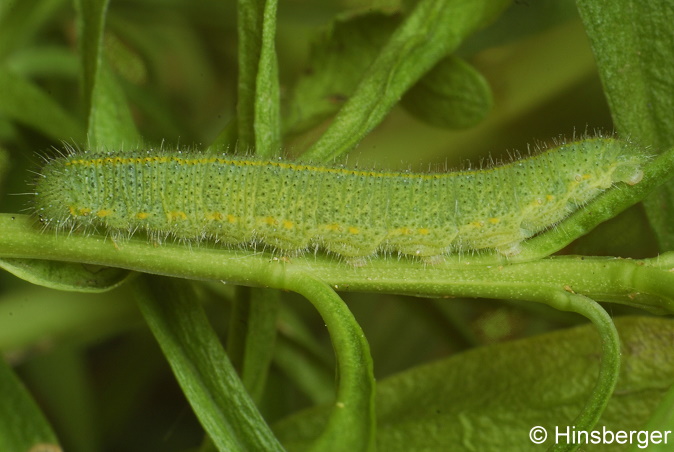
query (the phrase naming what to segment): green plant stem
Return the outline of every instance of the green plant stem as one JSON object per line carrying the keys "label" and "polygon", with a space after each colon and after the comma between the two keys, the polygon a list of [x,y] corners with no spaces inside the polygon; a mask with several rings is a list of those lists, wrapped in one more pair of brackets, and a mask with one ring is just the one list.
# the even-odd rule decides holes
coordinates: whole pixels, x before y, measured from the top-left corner
{"label": "green plant stem", "polygon": [[375,384],[369,346],[362,330],[343,300],[325,283],[309,274],[296,272],[284,279],[281,288],[294,291],[306,297],[320,313],[328,329],[337,360],[339,381],[336,400],[326,428],[312,446],[310,451],[375,451],[375,417],[374,392]]}
{"label": "green plant stem", "polygon": [[[559,310],[575,312],[584,316],[593,322],[599,333],[602,344],[602,355],[598,380],[591,396],[583,409],[573,422],[577,431],[592,431],[607,405],[616,386],[620,371],[620,341],[617,329],[609,315],[598,303],[587,297],[561,290],[551,292],[539,300]],[[569,443],[571,444],[555,444],[549,449],[557,452],[577,450],[581,444]]]}
{"label": "green plant stem", "polygon": [[166,244],[156,248],[138,237],[117,244],[100,236],[69,236],[46,234],[32,227],[33,220],[25,216],[0,214],[0,257],[18,257],[81,262],[191,279],[220,280],[235,284],[258,287],[285,288],[285,279],[296,274],[310,274],[339,291],[383,292],[435,297],[456,296],[530,300],[528,293],[543,287],[555,289],[568,287],[595,300],[615,302],[659,312],[674,312],[674,273],[658,267],[658,259],[632,260],[575,256],[556,257],[509,265],[482,265],[466,256],[460,261],[434,265],[403,259],[373,259],[365,267],[357,268],[320,254],[292,258],[289,262],[271,258],[267,253],[254,253],[249,250],[224,250],[215,245],[188,248],[179,244]]}

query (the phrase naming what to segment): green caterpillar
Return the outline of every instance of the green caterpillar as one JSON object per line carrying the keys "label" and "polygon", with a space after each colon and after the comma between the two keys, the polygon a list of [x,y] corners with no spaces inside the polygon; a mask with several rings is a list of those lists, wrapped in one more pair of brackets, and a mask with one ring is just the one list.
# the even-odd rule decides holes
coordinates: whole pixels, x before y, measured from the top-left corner
{"label": "green caterpillar", "polygon": [[156,151],[94,153],[76,152],[47,161],[36,184],[35,211],[44,226],[61,230],[95,230],[123,236],[144,230],[155,241],[171,237],[187,241],[210,240],[227,244],[267,245],[283,254],[294,255],[318,247],[352,260],[388,251],[427,258],[471,250],[494,249],[506,255],[516,254],[522,241],[554,225],[616,183],[636,184],[641,180],[648,155],[628,142],[607,138],[594,138],[562,145],[530,157],[488,169],[443,173],[422,173],[373,171],[226,155]]}

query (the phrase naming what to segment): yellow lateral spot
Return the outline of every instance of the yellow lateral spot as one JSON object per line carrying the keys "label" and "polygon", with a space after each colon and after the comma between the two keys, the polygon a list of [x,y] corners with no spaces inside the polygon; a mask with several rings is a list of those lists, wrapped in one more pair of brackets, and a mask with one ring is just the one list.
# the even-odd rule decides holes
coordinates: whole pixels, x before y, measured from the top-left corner
{"label": "yellow lateral spot", "polygon": [[426,228],[421,228],[417,230],[420,235],[426,235],[430,234],[430,229]]}
{"label": "yellow lateral spot", "polygon": [[69,213],[73,216],[77,216],[77,210],[75,206],[69,206]]}
{"label": "yellow lateral spot", "polygon": [[293,229],[294,227],[294,223],[290,221],[286,220],[285,219],[282,223],[283,227],[286,229]]}
{"label": "yellow lateral spot", "polygon": [[546,200],[549,201],[553,201],[555,198],[555,196],[553,195],[546,195]]}
{"label": "yellow lateral spot", "polygon": [[321,227],[329,231],[333,231],[338,232],[342,230],[341,226],[339,224],[335,223],[332,224],[330,224],[324,225]]}
{"label": "yellow lateral spot", "polygon": [[359,229],[355,227],[349,227],[348,230],[349,233],[354,235],[359,234]]}
{"label": "yellow lateral spot", "polygon": [[482,221],[473,221],[475,222],[471,222],[470,225],[477,228],[480,228],[484,226],[484,222]]}
{"label": "yellow lateral spot", "polygon": [[80,208],[79,211],[79,215],[84,216],[86,216],[91,213],[92,210],[89,208]]}
{"label": "yellow lateral spot", "polygon": [[223,214],[219,212],[210,212],[212,213],[208,213],[205,215],[205,219],[211,221],[222,221],[224,218]]}
{"label": "yellow lateral spot", "polygon": [[236,216],[229,214],[227,216],[227,221],[232,224],[237,223],[238,219]]}
{"label": "yellow lateral spot", "polygon": [[414,232],[413,229],[405,227],[403,227],[396,229],[394,232],[398,235],[410,235]]}
{"label": "yellow lateral spot", "polygon": [[585,180],[593,178],[592,177],[592,175],[590,174],[585,174],[581,177]]}
{"label": "yellow lateral spot", "polygon": [[186,216],[185,212],[179,211],[172,211],[174,212],[169,212],[167,213],[167,217],[169,221],[178,220],[186,220],[187,218],[187,214]]}
{"label": "yellow lateral spot", "polygon": [[147,219],[150,215],[149,213],[145,212],[139,212],[136,214],[136,218],[140,220],[142,220]]}
{"label": "yellow lateral spot", "polygon": [[268,225],[273,226],[277,225],[278,224],[278,220],[273,217],[269,216],[267,217],[262,218],[262,222]]}
{"label": "yellow lateral spot", "polygon": [[108,209],[100,209],[96,214],[99,218],[103,218],[112,214],[113,212],[112,210]]}
{"label": "yellow lateral spot", "polygon": [[495,217],[493,218],[488,219],[489,223],[494,224],[494,225],[500,223],[500,219]]}

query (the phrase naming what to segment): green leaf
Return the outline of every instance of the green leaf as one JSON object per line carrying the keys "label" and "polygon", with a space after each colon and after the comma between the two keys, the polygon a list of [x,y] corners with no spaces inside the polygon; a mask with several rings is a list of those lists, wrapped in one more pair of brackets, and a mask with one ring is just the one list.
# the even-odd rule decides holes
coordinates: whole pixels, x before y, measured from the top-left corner
{"label": "green leaf", "polygon": [[[674,384],[666,393],[655,410],[652,416],[644,426],[642,430],[649,432],[674,432]],[[666,452],[672,449],[669,441],[662,440],[658,443],[652,442],[648,445],[648,452]],[[644,449],[643,444],[638,443],[632,447],[631,451],[636,452]]]}
{"label": "green leaf", "polygon": [[[529,440],[529,430],[535,426],[544,426],[552,436],[555,426],[567,425],[584,404],[596,380],[600,354],[596,331],[592,326],[584,326],[526,339],[477,349],[433,363],[415,368],[379,382],[376,395],[378,428],[377,449],[388,451],[431,450],[498,450],[539,451],[545,449]],[[673,320],[635,317],[616,320],[623,346],[623,366],[615,393],[596,430],[604,426],[614,431],[639,429],[674,381],[674,361],[661,351],[670,348],[674,325]],[[308,444],[323,429],[328,409],[320,406],[278,422],[273,428],[290,451],[306,450]]]}
{"label": "green leaf", "polygon": [[630,0],[617,0],[609,2],[577,0],[577,4],[593,49],[606,95],[618,132],[643,144],[656,146],[660,150],[674,146],[674,95],[674,45],[674,26],[674,4],[669,0],[654,0],[646,2],[637,2]]}
{"label": "green leaf", "polygon": [[301,158],[305,160],[328,161],[349,151],[368,133],[383,120],[385,116],[405,92],[439,61],[455,50],[466,36],[495,19],[510,2],[506,0],[491,1],[483,0],[421,0],[401,25],[393,34],[371,65],[352,96],[344,105],[329,128]]}
{"label": "green leaf", "polygon": [[[102,59],[102,48],[105,17],[110,0],[75,0],[74,5],[77,12],[77,26],[79,47],[81,59],[81,79],[84,109],[88,116],[91,115],[95,85]],[[87,127],[91,129],[91,121],[89,117]]]}
{"label": "green leaf", "polygon": [[2,394],[2,403],[0,403],[0,451],[29,451],[37,445],[44,445],[46,451],[47,445],[58,445],[58,440],[44,416],[29,393],[5,361],[0,358],[0,394]]}
{"label": "green leaf", "polygon": [[124,283],[133,273],[120,269],[75,263],[14,258],[0,259],[0,267],[20,278],[37,285],[58,290],[93,293],[104,292],[115,288]]}
{"label": "green leaf", "polygon": [[49,95],[33,84],[9,71],[0,69],[0,114],[4,115],[33,128],[55,140],[76,141],[82,140],[85,135],[81,126],[60,106]]}
{"label": "green leaf", "polygon": [[194,293],[183,283],[171,279],[150,278],[147,285],[138,285],[138,301],[140,309],[169,362],[178,381],[204,428],[220,451],[244,450],[277,451],[283,450],[249,397],[221,345]]}
{"label": "green leaf", "polygon": [[492,106],[492,97],[490,88],[484,77],[468,63],[457,57],[449,57],[442,60],[413,86],[402,98],[401,105],[416,117],[434,126],[451,129],[468,128],[477,124],[486,117]]}
{"label": "green leaf", "polygon": [[[645,2],[622,0],[607,2],[577,0],[578,8],[589,36],[616,129],[622,136],[627,137],[643,145],[653,146],[655,151],[660,152],[674,146],[674,47],[674,26],[674,4],[669,0],[656,0]],[[674,182],[670,182],[644,203],[651,223],[656,232],[662,251],[674,249]]]}
{"label": "green leaf", "polygon": [[261,156],[279,155],[281,149],[278,68],[274,42],[275,38],[277,0],[240,0],[238,4],[239,70],[238,102],[237,106],[238,136],[238,144],[245,153],[253,149]]}
{"label": "green leaf", "polygon": [[281,143],[280,94],[278,75],[278,66],[275,46],[276,20],[277,0],[265,0],[262,18],[263,23],[261,41],[260,57],[257,69],[255,100],[255,121],[254,125],[255,139],[255,149],[257,154],[267,157],[281,155]]}
{"label": "green leaf", "polygon": [[277,312],[279,308],[280,298],[280,291],[267,289],[239,287],[232,311],[228,341],[228,352],[234,365],[239,371],[242,380],[253,400],[259,402],[263,393],[270,364],[273,356],[276,331]]}
{"label": "green leaf", "polygon": [[82,61],[82,85],[85,109],[88,114],[88,145],[94,149],[127,149],[139,146],[141,141],[124,94],[109,66],[104,64],[103,51],[103,40],[105,17],[107,11],[109,0],[77,0],[75,3],[78,14],[78,22],[79,42]]}
{"label": "green leaf", "polygon": [[114,75],[107,65],[103,65],[98,72],[93,98],[91,112],[89,119],[89,145],[95,149],[133,149],[141,144],[141,140],[133,120],[132,115],[125,96]]}
{"label": "green leaf", "polygon": [[312,44],[311,51],[307,65],[293,89],[291,96],[285,109],[284,128],[287,133],[298,133],[312,127],[336,112],[353,93],[366,70],[376,57],[378,52],[402,20],[399,14],[389,15],[378,12],[359,15],[341,16],[334,20],[330,28]]}
{"label": "green leaf", "polygon": [[25,77],[62,77],[70,79],[76,79],[78,74],[79,66],[77,57],[66,47],[45,45],[28,48],[19,53],[15,54],[7,61],[7,65],[12,71]]}

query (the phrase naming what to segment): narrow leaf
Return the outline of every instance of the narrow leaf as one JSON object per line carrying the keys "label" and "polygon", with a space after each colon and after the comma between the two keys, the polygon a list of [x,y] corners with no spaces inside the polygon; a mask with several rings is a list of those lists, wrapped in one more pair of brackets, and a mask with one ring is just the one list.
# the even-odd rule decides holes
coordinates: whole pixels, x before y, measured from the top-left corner
{"label": "narrow leaf", "polygon": [[671,113],[674,109],[674,36],[674,4],[669,0],[654,0],[646,2],[637,2],[630,0],[617,0],[608,2],[587,0],[577,0],[577,4],[592,46],[616,128],[623,135],[648,145],[656,146],[660,149],[674,146],[674,117]]}
{"label": "narrow leaf", "polygon": [[234,365],[238,369],[245,387],[254,401],[259,402],[263,393],[269,368],[273,355],[276,332],[276,323],[277,313],[280,301],[280,292],[276,290],[257,288],[237,287],[237,296],[232,311],[228,341],[228,351]]}
{"label": "narrow leaf", "polygon": [[52,97],[30,82],[6,70],[0,70],[0,114],[4,115],[33,128],[55,140],[76,141],[82,140],[85,135],[82,128],[73,117],[54,101]]}
{"label": "narrow leaf", "polygon": [[5,361],[0,358],[0,394],[2,394],[2,403],[0,403],[0,451],[28,451],[38,445],[58,445],[58,441],[53,431],[32,397]]}
{"label": "narrow leaf", "polygon": [[244,450],[277,451],[283,450],[248,395],[223,349],[195,295],[185,284],[174,280],[157,278],[149,278],[147,285],[139,285],[138,298],[139,307],[169,362],[178,381],[204,428],[220,451]]}
{"label": "narrow leaf", "polygon": [[491,1],[483,0],[421,0],[399,28],[394,33],[372,64],[353,95],[344,105],[329,128],[302,158],[306,160],[325,161],[335,158],[349,151],[382,120],[403,94],[410,87],[439,61],[456,49],[466,36],[493,20],[510,2],[506,0]]}
{"label": "narrow leaf", "polygon": [[259,155],[270,156],[280,152],[280,127],[278,71],[274,40],[276,28],[276,0],[240,0],[238,4],[239,68],[239,78],[237,111],[238,131],[238,144],[244,152],[254,149]]}
{"label": "narrow leaf", "polygon": [[89,132],[88,136],[90,146],[95,149],[133,149],[142,143],[132,117],[126,98],[114,75],[107,65],[103,65],[98,72],[92,103],[91,112],[89,119]]}
{"label": "narrow leaf", "polygon": [[[606,95],[617,131],[622,135],[644,145],[652,146],[657,153],[674,146],[674,45],[674,26],[674,3],[669,0],[657,0],[641,2],[629,0],[603,1],[577,0],[577,5],[591,42]],[[657,235],[661,251],[674,250],[674,182],[669,182],[644,202],[647,214]]]}
{"label": "narrow leaf", "polygon": [[[82,63],[81,70],[83,102],[85,107],[85,111],[89,114],[92,108],[93,95],[98,72],[101,65],[102,57],[102,50],[104,23],[109,0],[75,0],[74,4],[78,14],[77,21],[79,45]],[[88,128],[92,127],[88,124]]]}
{"label": "narrow leaf", "polygon": [[402,20],[401,14],[386,15],[380,12],[369,12],[361,15],[342,17],[337,17],[326,31],[316,38],[312,45],[309,59],[303,73],[293,88],[285,109],[283,127],[289,133],[299,133],[314,126],[336,112],[353,93],[368,68],[388,39]]}

